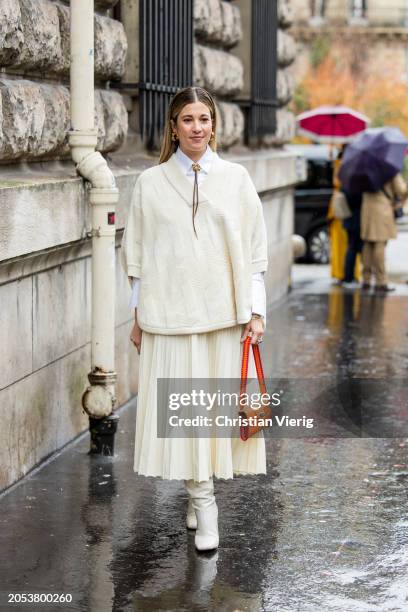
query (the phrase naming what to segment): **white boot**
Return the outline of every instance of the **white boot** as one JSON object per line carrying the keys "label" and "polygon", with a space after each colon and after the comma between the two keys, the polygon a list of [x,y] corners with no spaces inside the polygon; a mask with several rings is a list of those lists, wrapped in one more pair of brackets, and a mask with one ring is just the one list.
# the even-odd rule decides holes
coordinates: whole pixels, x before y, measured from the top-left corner
{"label": "white boot", "polygon": [[217,549],[219,543],[218,522],[218,509],[215,501],[213,480],[211,480],[200,482],[196,482],[192,480],[185,481],[186,487],[192,500],[192,505],[197,518],[197,530],[195,536],[195,545],[197,549],[201,551]]}
{"label": "white boot", "polygon": [[186,524],[187,528],[193,530],[197,529],[197,520],[195,510],[194,510],[191,497],[189,497],[188,504],[186,520]]}

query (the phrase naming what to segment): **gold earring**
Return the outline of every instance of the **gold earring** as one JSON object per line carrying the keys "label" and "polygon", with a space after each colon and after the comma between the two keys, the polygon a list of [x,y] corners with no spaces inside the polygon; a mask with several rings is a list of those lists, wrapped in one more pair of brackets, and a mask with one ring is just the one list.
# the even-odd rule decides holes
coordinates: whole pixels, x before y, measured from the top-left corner
{"label": "gold earring", "polygon": [[172,141],[174,141],[174,142],[178,140],[176,133],[173,132],[172,135]]}
{"label": "gold earring", "polygon": [[213,132],[211,132],[211,136],[210,141],[213,140],[214,140],[215,136],[215,133]]}

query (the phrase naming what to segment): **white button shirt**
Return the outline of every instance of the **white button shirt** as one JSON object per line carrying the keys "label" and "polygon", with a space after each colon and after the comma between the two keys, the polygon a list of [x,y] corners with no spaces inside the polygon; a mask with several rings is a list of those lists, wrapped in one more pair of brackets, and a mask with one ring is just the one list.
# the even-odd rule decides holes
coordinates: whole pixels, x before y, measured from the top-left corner
{"label": "white button shirt", "polygon": [[[197,178],[198,184],[201,184],[209,172],[214,157],[218,154],[214,152],[208,145],[205,152],[198,162],[201,168],[200,172],[198,172]],[[175,154],[176,158],[179,162],[184,172],[193,184],[194,180],[194,171],[192,168],[193,161],[178,147]]]}
{"label": "white button shirt", "polygon": [[[262,272],[252,274],[252,312],[259,314],[266,318],[266,295],[263,274]],[[198,162],[201,168],[200,172],[198,172],[197,179],[199,186],[206,177],[211,167],[212,161],[217,154],[208,144],[205,152]],[[175,153],[175,156],[185,174],[193,184],[195,172],[192,168],[193,161],[178,147]],[[132,287],[132,293],[129,308],[137,308],[138,303],[140,279],[133,276]]]}

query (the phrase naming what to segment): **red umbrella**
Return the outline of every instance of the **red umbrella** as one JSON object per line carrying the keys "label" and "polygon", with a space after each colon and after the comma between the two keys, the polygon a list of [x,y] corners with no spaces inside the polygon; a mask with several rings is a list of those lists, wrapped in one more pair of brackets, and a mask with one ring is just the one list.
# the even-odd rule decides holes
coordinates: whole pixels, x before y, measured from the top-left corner
{"label": "red umbrella", "polygon": [[322,106],[315,109],[303,113],[297,116],[298,129],[298,133],[321,143],[337,144],[342,144],[352,141],[357,134],[365,130],[370,122],[366,116],[350,108],[343,106]]}

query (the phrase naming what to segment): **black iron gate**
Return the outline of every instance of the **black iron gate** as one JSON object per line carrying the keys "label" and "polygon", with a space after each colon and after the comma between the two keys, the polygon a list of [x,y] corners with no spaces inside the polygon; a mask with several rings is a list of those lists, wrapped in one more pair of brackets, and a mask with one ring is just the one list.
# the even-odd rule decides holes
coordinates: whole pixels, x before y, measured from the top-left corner
{"label": "black iron gate", "polygon": [[278,23],[277,0],[252,0],[251,52],[251,98],[248,116],[248,136],[249,144],[257,145],[264,134],[274,134],[276,130],[276,113],[277,101],[276,84],[277,62],[277,35]]}
{"label": "black iron gate", "polygon": [[165,120],[168,105],[171,97],[181,88],[192,85],[193,71],[193,0],[139,0],[140,30],[139,57],[140,66],[138,87],[140,91],[140,129],[143,140],[147,148],[156,148],[159,144]]}

